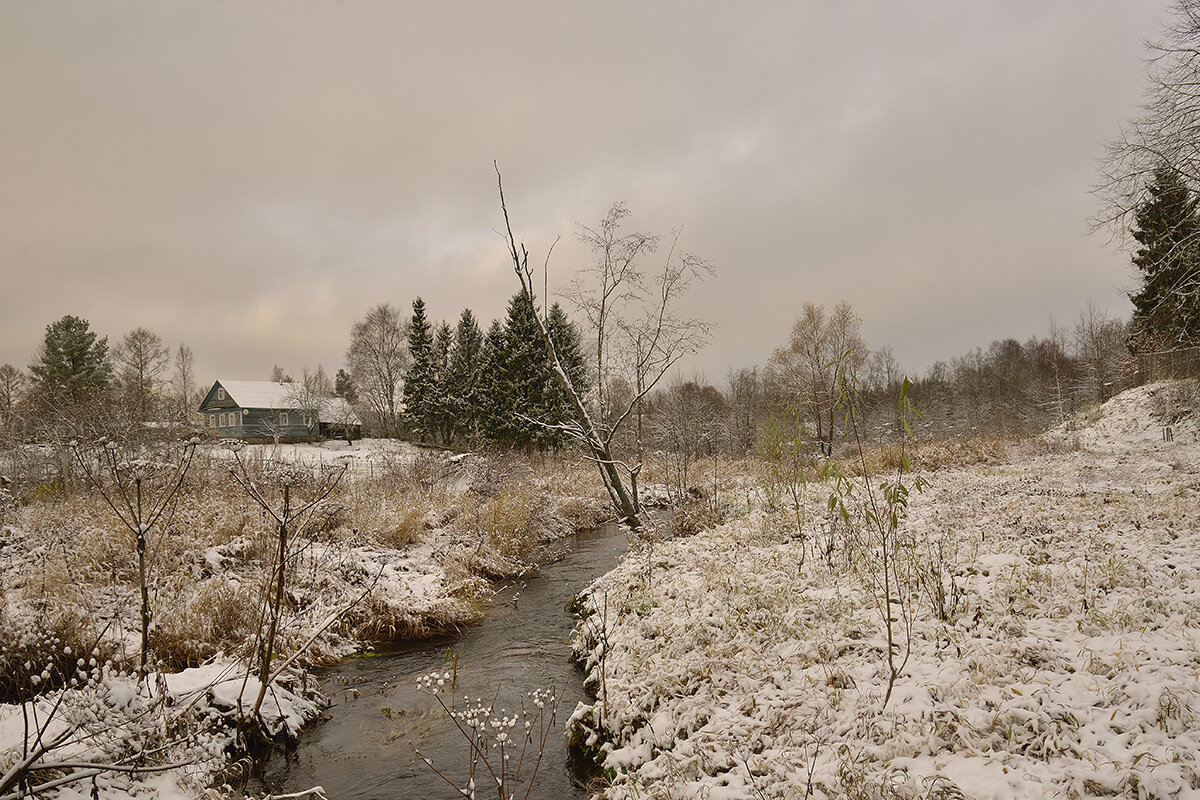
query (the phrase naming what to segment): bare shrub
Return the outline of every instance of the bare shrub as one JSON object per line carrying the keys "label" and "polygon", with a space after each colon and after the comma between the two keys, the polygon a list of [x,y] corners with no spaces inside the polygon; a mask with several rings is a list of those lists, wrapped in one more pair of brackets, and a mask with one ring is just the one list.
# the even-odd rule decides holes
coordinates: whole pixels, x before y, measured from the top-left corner
{"label": "bare shrub", "polygon": [[343,503],[331,501],[325,501],[313,509],[307,529],[315,538],[329,538],[336,530],[349,526],[351,519],[351,511]]}
{"label": "bare shrub", "polygon": [[597,497],[568,496],[560,499],[553,511],[553,516],[560,521],[560,525],[570,530],[586,530],[597,526],[604,521],[605,511]]}
{"label": "bare shrub", "polygon": [[407,478],[414,487],[429,488],[446,482],[454,470],[454,465],[441,453],[421,452],[412,459],[407,469]]}
{"label": "bare shrub", "polygon": [[691,536],[721,524],[725,521],[722,513],[701,497],[690,495],[688,501],[675,509],[672,531],[676,536]]}

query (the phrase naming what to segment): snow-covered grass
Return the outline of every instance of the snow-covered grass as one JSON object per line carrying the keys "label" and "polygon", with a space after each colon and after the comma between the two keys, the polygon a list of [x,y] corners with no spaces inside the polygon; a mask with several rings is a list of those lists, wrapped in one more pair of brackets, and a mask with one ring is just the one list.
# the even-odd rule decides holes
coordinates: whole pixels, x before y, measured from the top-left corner
{"label": "snow-covered grass", "polygon": [[[26,723],[35,707],[43,720],[53,707],[56,726],[93,711],[106,733],[94,736],[81,727],[60,757],[87,758],[111,764],[140,750],[154,750],[150,763],[189,761],[173,780],[194,791],[225,766],[234,737],[232,721],[246,714],[234,697],[256,698],[257,682],[242,690],[259,633],[276,544],[275,523],[244,496],[229,476],[230,453],[217,446],[199,456],[171,514],[149,532],[153,620],[151,647],[153,675],[141,688],[131,675],[140,647],[140,605],[134,538],[86,486],[75,486],[68,502],[53,498],[5,509],[0,530],[0,704],[0,756],[0,777],[36,736]],[[354,444],[257,446],[239,453],[260,491],[270,493],[273,464],[320,468],[352,454],[347,478],[295,535],[288,559],[286,608],[275,650],[280,661],[296,654],[300,667],[326,663],[376,640],[425,636],[478,620],[492,593],[490,578],[516,576],[534,564],[542,546],[576,529],[595,526],[605,514],[590,465],[557,459],[448,454],[367,442]],[[272,685],[257,722],[268,736],[289,736],[318,711],[316,688],[293,669]],[[150,783],[117,773],[101,781],[113,791],[149,791]],[[127,744],[130,752],[105,749],[110,738]],[[76,672],[79,653],[86,653],[86,674]],[[114,706],[105,697],[127,698]]]}
{"label": "snow-covered grass", "polygon": [[849,525],[826,512],[829,487],[807,486],[809,504],[799,529],[792,513],[766,511],[759,503],[739,518],[690,538],[661,542],[632,556],[592,587],[575,643],[598,699],[573,713],[573,735],[601,758],[609,779],[605,798],[886,798],[1197,797],[1200,793],[1200,450],[1192,384],[1159,384],[1130,391],[1038,443],[1008,443],[1001,458],[966,457],[969,466],[926,467],[927,490],[913,496],[899,535],[902,584],[893,613],[900,631],[899,656],[911,652],[888,704],[883,703],[888,673],[883,621],[872,586],[874,557],[855,519]]}

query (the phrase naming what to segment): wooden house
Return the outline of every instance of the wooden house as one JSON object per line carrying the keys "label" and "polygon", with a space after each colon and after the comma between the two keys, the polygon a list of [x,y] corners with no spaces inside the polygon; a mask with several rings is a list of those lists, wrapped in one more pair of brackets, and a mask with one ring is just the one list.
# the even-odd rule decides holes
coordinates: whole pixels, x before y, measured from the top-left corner
{"label": "wooden house", "polygon": [[198,409],[205,419],[205,429],[219,436],[244,439],[250,441],[293,441],[332,437],[361,438],[362,424],[349,403],[339,397],[312,397],[299,384],[264,381],[231,381],[217,380],[209,390]]}

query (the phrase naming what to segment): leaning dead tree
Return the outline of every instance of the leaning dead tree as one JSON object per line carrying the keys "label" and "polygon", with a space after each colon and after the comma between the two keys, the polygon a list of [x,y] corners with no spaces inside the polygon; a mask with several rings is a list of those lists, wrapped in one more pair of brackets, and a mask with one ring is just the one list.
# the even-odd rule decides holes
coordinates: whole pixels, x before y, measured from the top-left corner
{"label": "leaning dead tree", "polygon": [[[616,204],[598,230],[584,229],[584,238],[601,256],[595,269],[596,289],[575,287],[576,305],[585,313],[595,332],[595,385],[590,388],[595,404],[588,403],[589,387],[575,386],[565,371],[545,318],[537,311],[528,251],[514,237],[505,201],[501,175],[497,165],[496,170],[508,252],[522,288],[521,296],[529,302],[552,363],[554,376],[569,399],[574,418],[567,423],[552,426],[582,443],[598,468],[608,494],[623,523],[636,531],[645,523],[637,492],[637,480],[641,470],[640,423],[633,452],[625,459],[615,452],[615,439],[630,419],[639,419],[645,398],[680,359],[698,350],[708,339],[709,325],[699,320],[677,318],[673,312],[676,300],[694,280],[713,270],[704,260],[676,249],[677,234],[659,272],[649,280],[636,267],[637,256],[654,251],[658,239],[638,234],[623,239],[617,228],[626,211]],[[618,375],[629,390],[619,394],[609,391]]]}

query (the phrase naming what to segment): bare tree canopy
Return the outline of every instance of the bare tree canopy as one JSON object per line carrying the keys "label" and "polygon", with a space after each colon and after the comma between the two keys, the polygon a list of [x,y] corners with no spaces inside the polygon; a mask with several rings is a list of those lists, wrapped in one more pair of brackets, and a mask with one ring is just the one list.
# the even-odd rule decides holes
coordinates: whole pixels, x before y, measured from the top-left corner
{"label": "bare tree canopy", "polygon": [[1112,225],[1115,235],[1124,236],[1133,215],[1156,171],[1167,169],[1192,185],[1200,184],[1200,0],[1177,0],[1173,19],[1165,27],[1159,40],[1149,45],[1151,53],[1148,63],[1149,85],[1141,113],[1126,123],[1117,138],[1109,144],[1096,191],[1102,205],[1096,222]]}
{"label": "bare tree canopy", "polygon": [[14,427],[17,407],[27,378],[22,371],[13,365],[7,363],[0,366],[0,433],[7,433]]}
{"label": "bare tree canopy", "polygon": [[130,412],[136,415],[138,422],[147,421],[154,413],[161,376],[168,366],[170,354],[158,334],[143,327],[139,327],[127,333],[114,349],[114,358],[122,391]]}
{"label": "bare tree canopy", "polygon": [[774,350],[768,365],[770,379],[776,391],[791,397],[802,407],[805,418],[813,425],[814,438],[829,448],[835,428],[835,417],[843,379],[853,382],[867,362],[869,352],[861,334],[861,321],[847,302],[841,301],[829,315],[822,304],[806,303],[800,316],[795,320],[787,346]]}
{"label": "bare tree canopy", "polygon": [[363,319],[355,322],[351,331],[351,343],[346,356],[358,398],[368,406],[380,431],[386,436],[394,436],[399,432],[400,394],[404,375],[409,365],[406,323],[399,310],[386,302],[371,308]]}
{"label": "bare tree canopy", "polygon": [[195,410],[194,406],[198,406],[200,401],[195,398],[195,377],[194,354],[190,347],[181,343],[175,353],[174,358],[174,373],[171,383],[174,412],[177,421],[182,422],[188,420]]}
{"label": "bare tree canopy", "polygon": [[614,205],[597,230],[582,228],[582,235],[601,256],[591,274],[596,278],[590,286],[578,285],[575,290],[576,302],[588,320],[600,329],[594,338],[597,363],[595,393],[600,399],[620,364],[633,380],[621,408],[605,409],[601,399],[595,414],[569,376],[549,328],[549,322],[534,306],[534,277],[525,246],[517,242],[511,228],[500,173],[496,167],[507,249],[522,289],[552,362],[554,375],[567,396],[574,419],[555,426],[580,441],[596,464],[616,510],[631,529],[639,529],[644,522],[637,496],[637,477],[642,467],[640,460],[625,461],[614,454],[614,436],[654,387],[678,360],[706,343],[709,326],[700,320],[683,319],[675,316],[676,301],[691,283],[713,269],[700,257],[677,250],[678,233],[655,278],[646,281],[636,266],[637,255],[653,251],[656,240],[642,234],[620,235],[619,224],[627,212],[622,204]]}
{"label": "bare tree canopy", "polygon": [[714,272],[710,264],[699,256],[679,249],[680,231],[674,231],[660,267],[648,271],[643,263],[659,250],[662,237],[639,232],[622,232],[621,225],[630,214],[624,203],[614,203],[598,227],[579,226],[579,238],[596,254],[596,264],[581,270],[570,288],[570,299],[591,328],[589,354],[593,367],[591,386],[597,409],[597,421],[605,428],[610,444],[628,418],[637,417],[636,447],[640,459],[641,415],[644,398],[680,359],[699,350],[708,340],[711,326],[702,320],[677,316],[677,300],[695,282]]}

